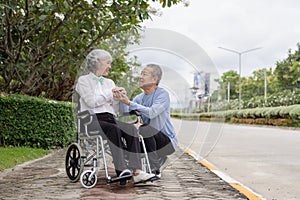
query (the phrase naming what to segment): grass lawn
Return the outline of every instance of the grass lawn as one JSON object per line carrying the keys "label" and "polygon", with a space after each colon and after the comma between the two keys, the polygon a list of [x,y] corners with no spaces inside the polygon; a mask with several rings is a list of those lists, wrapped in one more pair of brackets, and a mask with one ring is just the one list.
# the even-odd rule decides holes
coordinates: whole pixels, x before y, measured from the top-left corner
{"label": "grass lawn", "polygon": [[0,171],[1,171],[5,169],[12,168],[16,165],[23,163],[27,161],[41,157],[49,153],[50,151],[48,150],[31,148],[23,147],[9,147],[3,148],[5,147],[0,147]]}

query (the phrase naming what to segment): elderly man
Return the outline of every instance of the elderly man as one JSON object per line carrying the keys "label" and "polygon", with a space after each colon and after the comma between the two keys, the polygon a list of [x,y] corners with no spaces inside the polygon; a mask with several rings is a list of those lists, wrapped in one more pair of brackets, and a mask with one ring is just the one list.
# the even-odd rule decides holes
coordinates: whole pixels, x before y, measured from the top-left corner
{"label": "elderly man", "polygon": [[117,99],[127,105],[129,110],[135,110],[140,113],[144,124],[140,128],[140,133],[144,138],[149,158],[152,171],[159,179],[161,176],[160,169],[162,165],[166,160],[167,156],[173,153],[177,145],[177,141],[175,131],[170,119],[170,100],[169,93],[164,89],[158,86],[162,76],[162,71],[159,65],[153,64],[148,64],[142,71],[140,76],[139,83],[140,88],[143,89],[143,93],[136,96],[132,101],[127,97],[126,92],[118,90],[113,90],[114,98]]}

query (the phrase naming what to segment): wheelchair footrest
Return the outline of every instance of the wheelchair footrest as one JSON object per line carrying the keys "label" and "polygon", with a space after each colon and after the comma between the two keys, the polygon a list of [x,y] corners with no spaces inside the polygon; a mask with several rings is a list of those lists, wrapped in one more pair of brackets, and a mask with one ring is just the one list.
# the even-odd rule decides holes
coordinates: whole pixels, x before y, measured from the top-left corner
{"label": "wheelchair footrest", "polygon": [[93,167],[95,165],[91,164],[84,164],[84,167]]}
{"label": "wheelchair footrest", "polygon": [[124,175],[126,176],[117,177],[109,179],[106,180],[107,184],[114,183],[114,182],[118,182],[126,180],[130,180],[132,177],[132,175]]}

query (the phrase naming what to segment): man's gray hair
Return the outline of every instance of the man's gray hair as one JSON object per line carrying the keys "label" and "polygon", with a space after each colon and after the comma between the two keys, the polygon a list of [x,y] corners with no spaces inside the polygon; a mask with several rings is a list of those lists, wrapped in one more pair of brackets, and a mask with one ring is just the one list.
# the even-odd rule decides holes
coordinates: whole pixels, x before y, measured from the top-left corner
{"label": "man's gray hair", "polygon": [[98,64],[99,62],[108,60],[112,61],[112,57],[110,53],[108,51],[101,49],[94,49],[86,56],[86,60],[85,63],[86,67],[90,72],[94,72],[98,66]]}
{"label": "man's gray hair", "polygon": [[152,69],[151,75],[155,77],[157,77],[157,85],[158,85],[162,77],[162,70],[160,66],[156,64],[147,64],[146,67],[148,67]]}

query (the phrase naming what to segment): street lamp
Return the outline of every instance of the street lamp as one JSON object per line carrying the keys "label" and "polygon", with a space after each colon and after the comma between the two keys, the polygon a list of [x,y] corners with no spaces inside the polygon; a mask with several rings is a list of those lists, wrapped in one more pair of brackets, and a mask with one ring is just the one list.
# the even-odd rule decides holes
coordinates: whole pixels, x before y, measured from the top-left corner
{"label": "street lamp", "polygon": [[264,106],[262,107],[265,107],[267,99],[267,78],[266,71],[267,71],[265,67],[264,70]]}
{"label": "street lamp", "polygon": [[230,101],[230,82],[228,80],[227,90],[227,94],[228,104]]}
{"label": "street lamp", "polygon": [[235,50],[230,49],[222,47],[218,47],[218,48],[234,53],[238,54],[239,58],[239,109],[241,109],[241,58],[242,54],[243,54],[253,51],[257,50],[262,48],[263,47],[259,47],[247,50],[240,52],[239,52]]}

